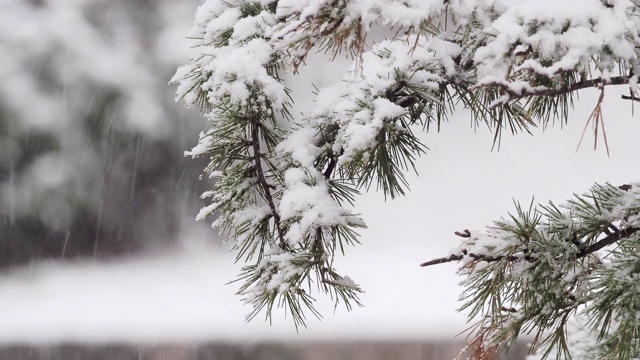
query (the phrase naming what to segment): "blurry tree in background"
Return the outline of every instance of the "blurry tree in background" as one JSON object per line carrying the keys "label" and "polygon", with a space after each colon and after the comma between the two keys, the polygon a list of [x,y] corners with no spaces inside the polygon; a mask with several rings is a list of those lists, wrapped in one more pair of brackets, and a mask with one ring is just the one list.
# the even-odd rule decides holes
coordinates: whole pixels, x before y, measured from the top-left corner
{"label": "blurry tree in background", "polygon": [[[485,123],[494,130],[497,143],[503,128],[515,133],[566,120],[578,90],[595,87],[601,93],[590,118],[596,142],[605,135],[601,104],[609,85],[628,85],[630,103],[638,100],[640,1],[634,0],[513,1],[509,0],[350,0],[208,1],[199,8],[191,35],[199,45],[191,63],[180,68],[175,76],[178,97],[200,108],[211,124],[189,154],[210,159],[205,172],[217,180],[216,187],[204,194],[213,200],[199,215],[200,220],[215,213],[214,225],[236,246],[237,259],[247,263],[238,277],[242,284],[239,293],[253,308],[249,319],[264,311],[268,320],[275,306],[287,308],[297,326],[305,322],[304,309],[316,315],[312,291],[328,293],[337,303],[358,304],[359,285],[337,272],[333,256],[358,241],[357,230],[365,226],[353,204],[358,191],[374,184],[392,198],[406,193],[405,171],[412,170],[415,158],[427,150],[413,131],[439,129],[455,107],[469,108],[476,123]],[[427,262],[422,266],[460,260],[465,289],[463,309],[469,309],[469,319],[477,322],[469,348],[472,359],[488,359],[513,344],[520,334],[535,334],[533,346],[542,356],[631,359],[639,357],[639,283],[640,185],[600,185],[562,206],[552,204],[527,210],[518,205],[516,214],[495,223],[485,234],[466,230],[457,234],[464,240],[458,251],[447,257]],[[305,65],[306,57],[314,49],[352,54],[354,64],[341,83],[319,89],[315,108],[296,119],[290,111],[295,94],[290,93],[281,75]],[[368,44],[369,32],[376,23],[397,30],[392,39]]]}
{"label": "blurry tree in background", "polygon": [[176,105],[167,83],[177,65],[188,57],[189,45],[184,36],[198,1],[168,0],[151,1],[141,0],[10,0],[2,4],[0,22],[0,267],[38,259],[84,256],[101,258],[171,243],[180,229],[185,210],[189,218],[200,190],[193,190],[202,165],[184,161],[182,153],[203,123],[194,113],[186,112]]}

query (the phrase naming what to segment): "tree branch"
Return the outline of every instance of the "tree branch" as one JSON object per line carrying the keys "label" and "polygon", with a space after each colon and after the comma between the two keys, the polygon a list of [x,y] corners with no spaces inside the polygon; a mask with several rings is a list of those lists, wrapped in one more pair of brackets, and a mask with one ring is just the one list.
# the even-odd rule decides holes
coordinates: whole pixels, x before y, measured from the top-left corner
{"label": "tree branch", "polygon": [[[470,257],[477,261],[495,262],[503,260],[508,257],[502,255],[497,256],[477,255],[479,254],[469,253],[465,248],[460,255],[453,254],[448,257],[444,258],[439,258],[422,263],[419,266],[423,267],[450,262],[462,260],[466,256]],[[524,256],[508,256],[509,261],[514,261],[522,259],[526,260],[531,262],[535,260],[531,255],[532,254],[528,254]]]}
{"label": "tree branch", "polygon": [[624,238],[628,237],[637,232],[640,231],[640,228],[629,228],[625,229],[619,230],[592,244],[588,247],[577,254],[578,258],[584,257],[605,247],[615,243]]}
{"label": "tree branch", "polygon": [[251,131],[253,155],[254,166],[258,184],[262,189],[264,193],[265,200],[270,208],[274,218],[274,223],[279,239],[279,247],[284,250],[286,246],[286,242],[284,238],[284,232],[282,228],[279,213],[277,212],[271,191],[271,186],[267,181],[262,168],[262,153],[261,153],[258,129],[261,125],[260,120],[255,117],[250,117]]}
{"label": "tree branch", "polygon": [[[585,248],[583,244],[579,243],[576,245],[577,239],[571,241],[577,246],[580,244],[579,251],[576,256],[578,258],[582,258],[605,247],[613,244],[640,231],[640,228],[627,228],[629,229],[618,230]],[[423,267],[462,260],[466,256],[472,258],[477,261],[495,262],[500,261],[506,258],[506,256],[495,256],[479,255],[472,253],[468,253],[466,249],[460,254],[453,254],[448,257],[438,258],[421,263],[420,266]],[[508,261],[526,260],[530,262],[535,261],[535,259],[530,253],[525,256],[510,256]]]}
{"label": "tree branch", "polygon": [[530,96],[555,96],[569,93],[575,91],[588,88],[610,85],[624,85],[629,83],[629,77],[627,76],[610,77],[609,82],[599,78],[586,80],[556,88],[549,88],[545,87],[525,89],[518,91],[511,89],[507,83],[495,82],[491,82],[477,86],[473,86],[468,89],[473,90],[479,88],[489,88],[494,87],[502,89],[510,97],[503,102],[496,103],[491,107],[494,108],[505,104],[506,102]]}
{"label": "tree branch", "polygon": [[454,261],[458,261],[462,259],[464,255],[457,255],[453,254],[446,258],[439,258],[424,262],[419,265],[422,267],[430,266],[434,265],[451,262]]}

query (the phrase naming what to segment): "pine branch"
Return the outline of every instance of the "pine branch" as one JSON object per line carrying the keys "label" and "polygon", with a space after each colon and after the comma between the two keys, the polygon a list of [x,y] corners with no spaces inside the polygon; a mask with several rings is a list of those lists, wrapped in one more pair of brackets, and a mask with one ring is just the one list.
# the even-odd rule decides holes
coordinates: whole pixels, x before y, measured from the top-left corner
{"label": "pine branch", "polygon": [[456,261],[462,260],[464,257],[468,257],[472,258],[477,261],[493,262],[497,262],[502,260],[506,258],[510,261],[515,261],[523,259],[532,262],[536,259],[529,254],[522,256],[490,256],[479,254],[470,253],[465,248],[460,255],[453,254],[448,257],[434,259],[420,264],[421,267],[423,267]]}
{"label": "pine branch", "polygon": [[[576,258],[582,258],[617,242],[632,235],[640,230],[640,228],[629,228],[627,229],[617,230],[613,233],[585,248],[583,244],[579,242],[574,234],[570,236],[572,242],[581,250],[576,256]],[[470,253],[465,249],[459,254],[453,254],[448,257],[437,258],[432,260],[421,263],[420,266],[424,267],[461,260],[465,257],[470,257],[477,261],[496,262],[500,261],[506,258],[506,256],[489,256]],[[535,257],[528,253],[526,256],[510,256],[508,261],[516,261],[524,259],[531,262],[535,261]]]}
{"label": "pine branch", "polygon": [[640,228],[636,228],[632,227],[627,229],[617,230],[604,238],[594,243],[582,251],[581,251],[576,255],[579,259],[604,248],[632,235],[640,230]]}
{"label": "pine branch", "polygon": [[[211,155],[207,173],[220,172],[215,191],[207,193],[214,202],[202,214],[221,213],[216,225],[237,240],[240,255],[250,259],[258,252],[257,263],[244,267],[239,279],[244,282],[239,292],[253,308],[250,318],[264,310],[269,320],[276,306],[290,309],[296,327],[304,322],[303,306],[317,316],[312,297],[300,287],[313,284],[337,302],[360,305],[357,294],[362,291],[349,277],[338,274],[333,267],[334,253],[359,242],[356,230],[365,224],[341,204],[345,201],[352,205],[359,188],[369,188],[376,180],[379,188],[392,197],[404,194],[409,185],[404,174],[415,167],[414,160],[427,149],[412,132],[414,125],[439,125],[456,107],[470,108],[473,119],[496,129],[494,141],[498,140],[503,127],[515,133],[559,117],[566,119],[578,89],[637,83],[636,53],[618,51],[637,47],[637,27],[619,27],[615,41],[623,44],[612,48],[607,37],[592,43],[587,54],[575,55],[575,50],[586,51],[582,43],[574,46],[566,40],[565,28],[532,19],[513,24],[524,30],[517,40],[494,36],[492,23],[506,13],[502,10],[478,5],[473,14],[457,13],[455,4],[407,19],[386,7],[354,10],[350,0],[327,0],[318,4],[287,8],[276,2],[237,1],[212,13],[200,13],[196,26],[203,51],[193,64],[181,70],[178,95],[192,105],[198,105],[214,119],[212,131],[201,139],[198,155]],[[598,317],[591,327],[613,339],[604,346],[627,348],[631,340],[637,340],[637,294],[629,290],[627,274],[637,274],[638,193],[621,195],[619,190],[607,184],[569,203],[568,212],[551,204],[541,212],[531,207],[497,223],[479,238],[467,230],[455,234],[465,239],[453,254],[421,263],[422,267],[458,261],[466,277],[463,309],[471,309],[470,319],[482,316],[477,336],[470,343],[472,359],[487,358],[496,350],[509,347],[521,333],[539,332],[535,340],[548,356],[555,347],[568,354],[565,333],[568,316],[586,303]],[[292,64],[295,73],[308,53],[314,46],[335,53],[346,50],[356,61],[345,83],[318,92],[324,103],[340,106],[321,106],[314,117],[295,122],[288,114],[289,94],[277,72]],[[378,21],[400,30],[393,39],[379,42],[363,55],[369,25]],[[558,18],[558,23],[596,33],[602,24],[598,15],[581,24],[572,16]],[[283,136],[276,123],[275,112],[305,129],[296,136]],[[250,33],[229,25],[247,17],[259,25]],[[271,49],[271,59],[250,65],[233,61],[262,56],[264,49]],[[618,267],[608,267],[590,257],[600,251],[609,251],[608,259]],[[552,55],[538,48],[540,33],[557,48]],[[591,117],[604,129],[600,112],[601,97]],[[613,316],[622,323],[612,336],[607,333]],[[312,196],[301,205],[290,199],[303,192]],[[422,9],[405,1],[394,5],[407,11]],[[229,83],[249,90],[247,96],[227,89]],[[625,5],[611,5],[617,9],[612,15],[630,11]],[[613,78],[603,79],[606,71],[615,71]],[[624,227],[616,228],[611,221],[623,221]],[[450,18],[457,30],[445,27]],[[600,71],[588,80],[589,69]],[[633,93],[623,99],[638,101]]]}
{"label": "pine branch", "polygon": [[257,182],[264,192],[264,196],[267,203],[273,214],[275,228],[278,234],[280,248],[284,250],[286,246],[286,242],[284,236],[284,232],[281,223],[280,217],[275,205],[271,190],[271,186],[267,181],[262,168],[262,158],[260,146],[260,141],[258,129],[261,124],[259,119],[255,117],[250,117],[251,127],[251,140],[253,151],[253,155],[254,167],[257,178]]}
{"label": "pine branch", "polygon": [[583,80],[574,84],[570,84],[556,88],[541,87],[537,88],[521,89],[520,91],[516,91],[510,88],[508,83],[498,82],[489,82],[479,85],[470,87],[469,90],[473,90],[481,88],[499,88],[507,94],[509,95],[508,99],[492,104],[489,108],[495,108],[503,105],[510,101],[532,96],[555,96],[567,94],[576,91],[588,88],[600,87],[608,85],[625,85],[629,83],[629,76],[616,76],[618,77],[613,77],[606,81],[600,78],[596,79]]}
{"label": "pine branch", "polygon": [[440,258],[435,259],[421,263],[420,266],[423,267],[435,265],[445,263],[462,260],[464,256],[460,255],[453,254],[448,257]]}

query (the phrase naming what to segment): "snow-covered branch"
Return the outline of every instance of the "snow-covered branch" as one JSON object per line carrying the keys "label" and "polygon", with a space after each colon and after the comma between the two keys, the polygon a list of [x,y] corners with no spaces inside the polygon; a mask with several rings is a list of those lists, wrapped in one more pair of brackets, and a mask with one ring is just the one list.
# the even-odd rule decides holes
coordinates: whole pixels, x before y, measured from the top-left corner
{"label": "snow-covered branch", "polygon": [[[547,356],[552,349],[560,355],[569,353],[565,337],[569,314],[580,313],[599,320],[589,324],[591,331],[602,333],[601,339],[607,343],[632,341],[635,329],[626,314],[622,322],[612,322],[612,318],[627,313],[636,303],[627,299],[628,293],[610,284],[632,282],[640,261],[637,251],[640,237],[640,183],[617,187],[609,185],[596,185],[588,192],[561,206],[552,203],[536,208],[522,209],[518,204],[516,213],[498,221],[484,233],[465,230],[457,234],[463,238],[462,244],[448,256],[423,263],[422,267],[453,261],[461,261],[460,273],[465,276],[464,308],[470,309],[470,319],[480,314],[481,331],[477,335],[484,339],[476,345],[495,349],[509,345],[525,328],[527,332],[535,331],[536,336],[531,348],[542,349]],[[617,353],[605,345],[601,349],[603,354]]]}
{"label": "snow-covered branch", "polygon": [[[239,294],[255,307],[250,317],[265,309],[269,318],[276,302],[292,311],[295,324],[304,324],[303,306],[314,312],[311,284],[347,304],[358,303],[359,287],[348,277],[336,273],[333,260],[336,252],[359,242],[358,230],[366,225],[356,213],[356,194],[374,184],[392,199],[407,192],[406,171],[415,171],[414,160],[428,149],[413,132],[439,128],[455,108],[467,107],[476,121],[485,121],[499,138],[502,128],[520,131],[556,118],[566,119],[575,93],[585,88],[628,85],[632,100],[637,96],[640,14],[640,0],[356,0],[236,0],[224,2],[209,0],[198,11],[192,37],[198,41],[191,64],[179,69],[173,80],[178,86],[177,96],[200,108],[212,124],[188,155],[209,157],[210,163],[205,172],[216,179],[215,189],[204,194],[214,200],[198,217],[217,216],[213,223],[234,242],[239,258],[249,263],[238,278],[243,281]],[[520,333],[536,332],[536,345],[566,353],[564,330],[571,314],[581,309],[596,319],[592,330],[604,333],[598,338],[627,345],[638,332],[630,320],[609,333],[611,315],[632,313],[633,298],[605,287],[607,281],[621,285],[635,275],[640,221],[637,183],[625,188],[598,186],[560,208],[553,204],[524,210],[518,205],[516,214],[495,223],[485,233],[464,231],[462,244],[448,256],[423,263],[422,267],[459,260],[466,290],[462,299],[471,319],[480,316],[480,329],[473,343],[472,354],[486,354],[483,348],[508,347]],[[351,54],[354,64],[341,82],[317,90],[314,109],[299,119],[289,114],[290,94],[279,74],[304,65],[308,54],[315,50]],[[396,31],[394,37],[371,43],[370,31],[378,26]],[[601,117],[602,95],[592,116],[596,123]],[[604,316],[604,297],[615,305]]]}

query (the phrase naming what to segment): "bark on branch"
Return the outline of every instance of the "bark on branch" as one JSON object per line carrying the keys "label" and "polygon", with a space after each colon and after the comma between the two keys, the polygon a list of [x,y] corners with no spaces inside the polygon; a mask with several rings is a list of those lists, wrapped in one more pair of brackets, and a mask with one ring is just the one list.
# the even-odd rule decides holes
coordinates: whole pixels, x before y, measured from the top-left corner
{"label": "bark on branch", "polygon": [[613,244],[624,238],[628,237],[637,232],[640,231],[640,228],[629,228],[616,231],[594,243],[582,251],[578,253],[578,258],[584,257],[601,249],[605,247]]}

